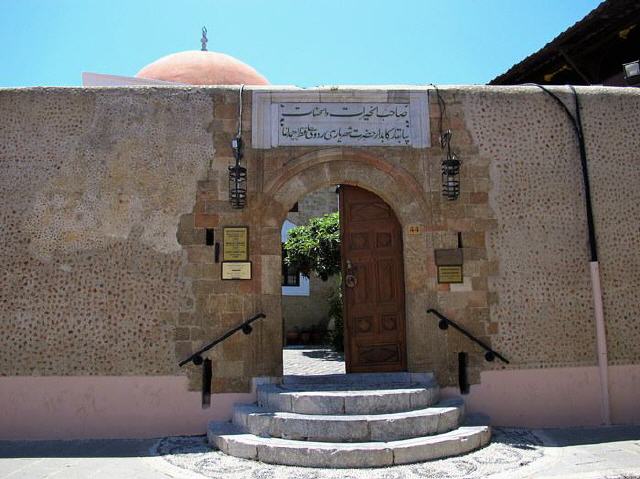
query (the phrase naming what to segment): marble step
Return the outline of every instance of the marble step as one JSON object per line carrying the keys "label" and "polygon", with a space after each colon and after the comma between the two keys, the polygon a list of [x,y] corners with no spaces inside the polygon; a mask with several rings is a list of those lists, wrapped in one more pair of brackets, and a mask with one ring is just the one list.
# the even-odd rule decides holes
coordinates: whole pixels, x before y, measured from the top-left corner
{"label": "marble step", "polygon": [[234,406],[233,423],[255,436],[326,442],[363,442],[399,440],[447,432],[458,427],[464,415],[464,402],[459,398],[442,401],[436,405],[425,408],[394,413],[369,415],[321,415],[284,412],[274,412],[255,405],[238,404]]}
{"label": "marble step", "polygon": [[300,441],[277,438],[265,438],[242,432],[238,426],[227,422],[211,422],[208,429],[209,442],[225,453],[237,457],[261,461],[267,463],[306,467],[351,468],[380,467],[418,462],[465,454],[486,445],[490,440],[491,433],[489,426],[462,427],[442,434],[395,441],[379,442],[344,443]]}
{"label": "marble step", "polygon": [[337,415],[378,414],[394,413],[426,408],[437,402],[439,398],[439,387],[432,379],[430,382],[411,384],[400,384],[388,383],[383,385],[375,384],[315,384],[311,385],[289,384],[262,384],[257,387],[258,405],[270,411],[287,412],[303,414]]}
{"label": "marble step", "polygon": [[430,383],[434,381],[434,377],[433,373],[387,372],[389,373],[359,373],[339,374],[317,375],[286,375],[282,377],[282,385],[323,385],[327,384],[338,385],[342,384],[347,385],[364,385],[405,384]]}

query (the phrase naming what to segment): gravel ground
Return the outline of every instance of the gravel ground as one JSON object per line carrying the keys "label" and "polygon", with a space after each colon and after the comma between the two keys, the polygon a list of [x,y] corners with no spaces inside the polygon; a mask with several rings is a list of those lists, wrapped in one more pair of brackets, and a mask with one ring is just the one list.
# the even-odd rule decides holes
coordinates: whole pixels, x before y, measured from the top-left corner
{"label": "gravel ground", "polygon": [[416,464],[373,469],[321,469],[271,465],[228,456],[218,451],[212,451],[208,445],[204,436],[188,437],[172,437],[161,440],[157,445],[156,452],[172,465],[201,475],[208,478],[231,479],[249,478],[258,479],[356,479],[437,478],[441,479],[456,478],[477,479],[519,468],[535,461],[543,456],[540,439],[531,431],[520,429],[507,429],[497,428],[494,432],[491,444],[480,450],[464,456]]}

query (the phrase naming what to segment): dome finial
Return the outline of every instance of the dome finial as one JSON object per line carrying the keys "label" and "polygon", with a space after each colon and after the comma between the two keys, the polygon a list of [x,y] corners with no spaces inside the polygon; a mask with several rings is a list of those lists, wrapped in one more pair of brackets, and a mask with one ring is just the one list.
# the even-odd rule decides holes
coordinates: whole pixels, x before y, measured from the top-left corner
{"label": "dome finial", "polygon": [[202,33],[201,42],[202,46],[201,51],[207,51],[207,41],[208,43],[207,34],[207,28],[205,27],[202,28]]}

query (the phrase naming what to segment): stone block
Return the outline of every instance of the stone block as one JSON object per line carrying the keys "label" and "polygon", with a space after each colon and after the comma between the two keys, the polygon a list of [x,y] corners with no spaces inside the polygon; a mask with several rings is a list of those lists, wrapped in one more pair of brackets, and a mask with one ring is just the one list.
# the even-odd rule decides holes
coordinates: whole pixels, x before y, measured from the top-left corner
{"label": "stone block", "polygon": [[485,232],[480,232],[470,231],[462,234],[462,239],[463,247],[468,247],[485,248]]}
{"label": "stone block", "polygon": [[345,414],[381,414],[411,409],[411,402],[410,395],[415,391],[398,389],[392,393],[380,393],[372,392],[368,394],[355,393],[349,393],[344,395],[344,410]]}
{"label": "stone block", "polygon": [[212,280],[194,280],[192,283],[192,289],[194,296],[207,298],[210,294],[216,290],[215,286],[217,282]]}
{"label": "stone block", "polygon": [[346,396],[344,399],[341,395],[334,395],[306,393],[291,393],[292,407],[291,412],[306,414],[339,414],[345,411]]}
{"label": "stone block", "polygon": [[486,192],[472,192],[469,199],[470,203],[477,204],[484,204],[488,203],[488,193]]}
{"label": "stone block", "polygon": [[394,450],[394,464],[407,464],[426,461],[453,456],[460,454],[460,444],[458,438],[452,437],[437,441],[421,438],[399,441],[400,444],[395,445]]}
{"label": "stone block", "polygon": [[194,226],[197,228],[216,228],[219,224],[219,216],[216,214],[196,213],[194,217]]}
{"label": "stone block", "polygon": [[221,447],[219,448],[225,453],[235,457],[254,460],[258,459],[258,447],[260,446],[260,442],[255,440],[251,435],[245,434],[247,435],[239,435],[238,437],[230,436],[220,436]]}
{"label": "stone block", "polygon": [[488,289],[488,281],[486,277],[474,277],[471,279],[473,291],[474,290],[479,291],[487,291]]}
{"label": "stone block", "polygon": [[440,396],[440,391],[438,385],[431,385],[430,387],[413,391],[408,396],[410,403],[409,409],[417,409],[424,408],[428,407],[437,402]]}
{"label": "stone block", "polygon": [[238,101],[234,103],[217,103],[214,108],[214,114],[215,118],[224,119],[230,119],[234,120],[238,118],[239,112],[239,106]]}
{"label": "stone block", "polygon": [[196,324],[197,320],[195,318],[193,313],[189,312],[181,312],[178,316],[178,325],[181,326],[186,326]]}
{"label": "stone block", "polygon": [[289,441],[284,440],[274,440],[274,444],[264,444],[259,447],[258,460],[268,463],[276,464],[295,465],[305,467],[344,468],[378,467],[387,466],[393,464],[393,452],[381,444],[359,444],[355,445],[339,444],[326,444],[314,442]]}
{"label": "stone block", "polygon": [[231,361],[225,358],[223,361],[218,361],[213,364],[213,376],[223,378],[234,377],[238,375],[238,371],[243,371],[243,361]]}
{"label": "stone block", "polygon": [[257,395],[258,405],[271,411],[285,411],[292,412],[292,398],[290,393],[283,393],[283,390],[278,386],[274,384],[262,384],[257,386]]}
{"label": "stone block", "polygon": [[261,255],[260,257],[262,293],[269,295],[277,295],[281,294],[281,280],[282,282],[281,274],[282,268],[280,255]]}
{"label": "stone block", "polygon": [[244,310],[243,305],[243,297],[239,295],[233,294],[227,294],[225,304],[223,312],[228,313],[243,313]]}
{"label": "stone block", "polygon": [[281,437],[278,433],[274,434],[274,413],[263,411],[265,410],[257,410],[249,413],[246,418],[247,430],[252,434],[262,437]]}
{"label": "stone block", "polygon": [[487,295],[487,291],[473,291],[468,293],[468,307],[488,307]]}
{"label": "stone block", "polygon": [[338,442],[364,442],[368,441],[370,436],[368,423],[367,419],[363,417],[335,416],[322,416],[311,420],[307,420],[305,427],[306,436],[309,440],[327,442],[333,441]]}
{"label": "stone block", "polygon": [[181,360],[187,357],[192,354],[193,350],[192,349],[192,344],[190,340],[182,340],[180,341],[176,341],[175,345],[176,357]]}
{"label": "stone block", "polygon": [[463,416],[462,404],[459,409],[455,407],[447,408],[442,408],[441,412],[437,417],[437,432],[442,433],[450,431],[456,429],[459,425]]}
{"label": "stone block", "polygon": [[293,411],[292,401],[293,399],[290,394],[286,394],[271,393],[267,397],[266,407],[272,411],[286,411],[290,412]]}
{"label": "stone block", "polygon": [[194,228],[194,215],[181,215],[176,235],[177,240],[179,244],[184,245],[204,244],[205,240],[205,232],[206,231]]}
{"label": "stone block", "polygon": [[396,417],[378,421],[372,420],[369,425],[370,431],[370,440],[375,441],[392,441],[432,434],[437,430],[438,416],[434,414],[422,415],[424,416],[399,415]]}
{"label": "stone block", "polygon": [[463,283],[455,283],[449,284],[450,288],[449,288],[451,292],[468,292],[473,290],[472,282],[472,278],[466,275],[463,279]]}
{"label": "stone block", "polygon": [[222,392],[227,393],[237,392],[242,393],[250,392],[250,378],[239,376],[241,377],[215,377],[215,374],[212,381],[212,388],[213,392],[218,393]]}
{"label": "stone block", "polygon": [[244,432],[248,432],[248,419],[250,414],[254,412],[260,412],[264,410],[256,405],[250,404],[235,404],[233,408],[232,419],[232,423]]}
{"label": "stone block", "polygon": [[226,360],[233,361],[245,360],[245,356],[250,356],[250,350],[248,350],[247,339],[243,334],[237,333],[227,339],[221,346]]}
{"label": "stone block", "polygon": [[175,330],[175,334],[174,336],[176,341],[185,341],[189,340],[191,336],[190,333],[190,328],[186,327],[177,327]]}

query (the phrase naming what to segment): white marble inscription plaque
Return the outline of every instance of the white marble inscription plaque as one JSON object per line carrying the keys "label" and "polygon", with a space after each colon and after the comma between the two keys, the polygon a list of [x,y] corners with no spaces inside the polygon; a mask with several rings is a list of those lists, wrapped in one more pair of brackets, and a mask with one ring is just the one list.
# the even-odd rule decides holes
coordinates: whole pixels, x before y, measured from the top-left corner
{"label": "white marble inscription plaque", "polygon": [[278,132],[277,145],[282,146],[360,145],[365,146],[411,146],[411,126],[408,103],[316,103],[288,102],[272,104],[272,108],[277,109],[277,118]]}
{"label": "white marble inscription plaque", "polygon": [[252,118],[252,147],[259,149],[301,146],[402,147],[425,148],[430,146],[430,138],[427,91],[375,90],[351,90],[347,88],[335,92],[323,90],[316,91],[302,90],[267,91],[261,90],[253,91]]}

